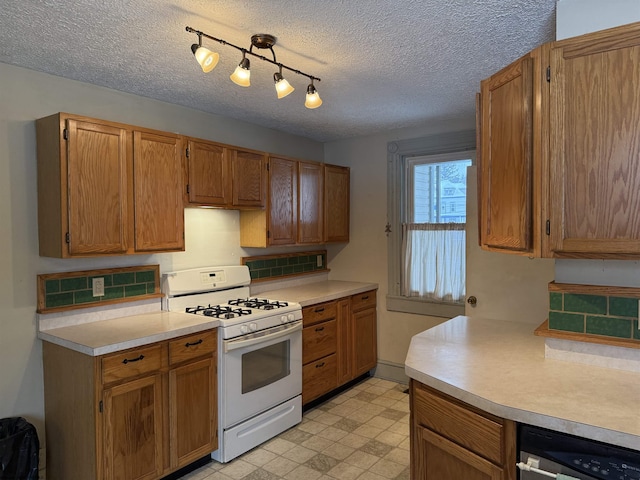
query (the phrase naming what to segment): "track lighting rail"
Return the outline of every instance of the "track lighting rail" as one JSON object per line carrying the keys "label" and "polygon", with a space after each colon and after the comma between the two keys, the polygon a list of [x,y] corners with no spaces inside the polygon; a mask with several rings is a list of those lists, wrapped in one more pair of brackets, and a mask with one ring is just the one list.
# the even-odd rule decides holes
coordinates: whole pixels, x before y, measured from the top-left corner
{"label": "track lighting rail", "polygon": [[[308,78],[312,81],[321,81],[321,79],[312,75],[308,74],[279,62],[276,59],[276,55],[272,47],[273,44],[261,46],[253,42],[253,36],[252,39],[252,44],[249,50],[205,33],[187,26],[185,31],[198,35],[200,45],[202,37],[215,41],[223,45],[232,47],[243,53],[243,56],[247,54],[272,64],[290,71],[297,74]],[[264,56],[253,52],[252,50],[253,46],[260,48],[268,48],[273,55],[273,59]]]}

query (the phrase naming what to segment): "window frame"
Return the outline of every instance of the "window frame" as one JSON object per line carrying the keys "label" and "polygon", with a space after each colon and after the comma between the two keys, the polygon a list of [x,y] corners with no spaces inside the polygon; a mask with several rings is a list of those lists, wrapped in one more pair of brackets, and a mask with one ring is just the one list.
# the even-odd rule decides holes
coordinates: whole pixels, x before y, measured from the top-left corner
{"label": "window frame", "polygon": [[387,310],[400,312],[449,318],[464,314],[464,302],[441,302],[402,296],[400,287],[402,262],[402,223],[404,219],[404,213],[409,207],[406,193],[409,173],[407,167],[412,158],[419,157],[458,153],[472,160],[472,166],[476,164],[476,130],[458,131],[405,140],[394,141],[387,144],[388,159],[388,169],[387,173],[388,185],[387,223],[388,249],[388,290],[386,298]]}

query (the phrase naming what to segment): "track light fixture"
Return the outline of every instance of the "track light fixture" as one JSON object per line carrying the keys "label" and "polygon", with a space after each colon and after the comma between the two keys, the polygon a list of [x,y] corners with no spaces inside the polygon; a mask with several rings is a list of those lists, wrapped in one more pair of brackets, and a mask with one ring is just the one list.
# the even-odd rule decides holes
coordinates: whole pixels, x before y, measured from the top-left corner
{"label": "track light fixture", "polygon": [[[187,26],[186,31],[198,35],[198,43],[192,45],[191,49],[202,69],[206,74],[215,68],[219,60],[219,54],[202,46],[202,38],[205,37],[209,39],[234,48],[242,52],[242,60],[229,78],[238,85],[245,87],[250,87],[250,61],[246,56],[248,54],[259,59],[278,66],[279,70],[273,76],[278,99],[283,98],[295,90],[282,75],[283,68],[302,76],[308,77],[311,83],[308,85],[305,103],[306,107],[312,109],[319,107],[322,103],[313,81],[321,81],[321,79],[305,73],[278,62],[273,48],[276,42],[276,37],[269,34],[256,34],[251,37],[251,46],[248,50]],[[273,60],[253,52],[253,47],[260,49],[269,49],[273,56]]]}

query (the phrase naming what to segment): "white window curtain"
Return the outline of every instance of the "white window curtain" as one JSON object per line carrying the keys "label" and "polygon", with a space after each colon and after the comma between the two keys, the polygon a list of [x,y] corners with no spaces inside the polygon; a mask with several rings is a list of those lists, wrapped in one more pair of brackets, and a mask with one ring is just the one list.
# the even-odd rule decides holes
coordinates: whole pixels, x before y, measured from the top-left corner
{"label": "white window curtain", "polygon": [[425,223],[404,223],[403,228],[403,252],[402,295],[409,297],[419,297],[449,302],[463,302],[465,295],[465,223],[447,223],[443,224]]}

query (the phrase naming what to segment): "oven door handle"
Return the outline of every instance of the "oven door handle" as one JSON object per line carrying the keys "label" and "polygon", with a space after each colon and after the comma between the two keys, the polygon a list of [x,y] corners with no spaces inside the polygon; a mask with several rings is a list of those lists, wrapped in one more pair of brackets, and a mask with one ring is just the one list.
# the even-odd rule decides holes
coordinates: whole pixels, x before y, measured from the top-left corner
{"label": "oven door handle", "polygon": [[234,350],[261,343],[267,340],[270,340],[289,335],[294,332],[302,330],[302,322],[298,322],[294,325],[285,327],[275,332],[269,332],[269,330],[265,330],[264,332],[259,332],[250,338],[245,340],[240,339],[228,340],[224,340],[224,349],[225,353]]}

